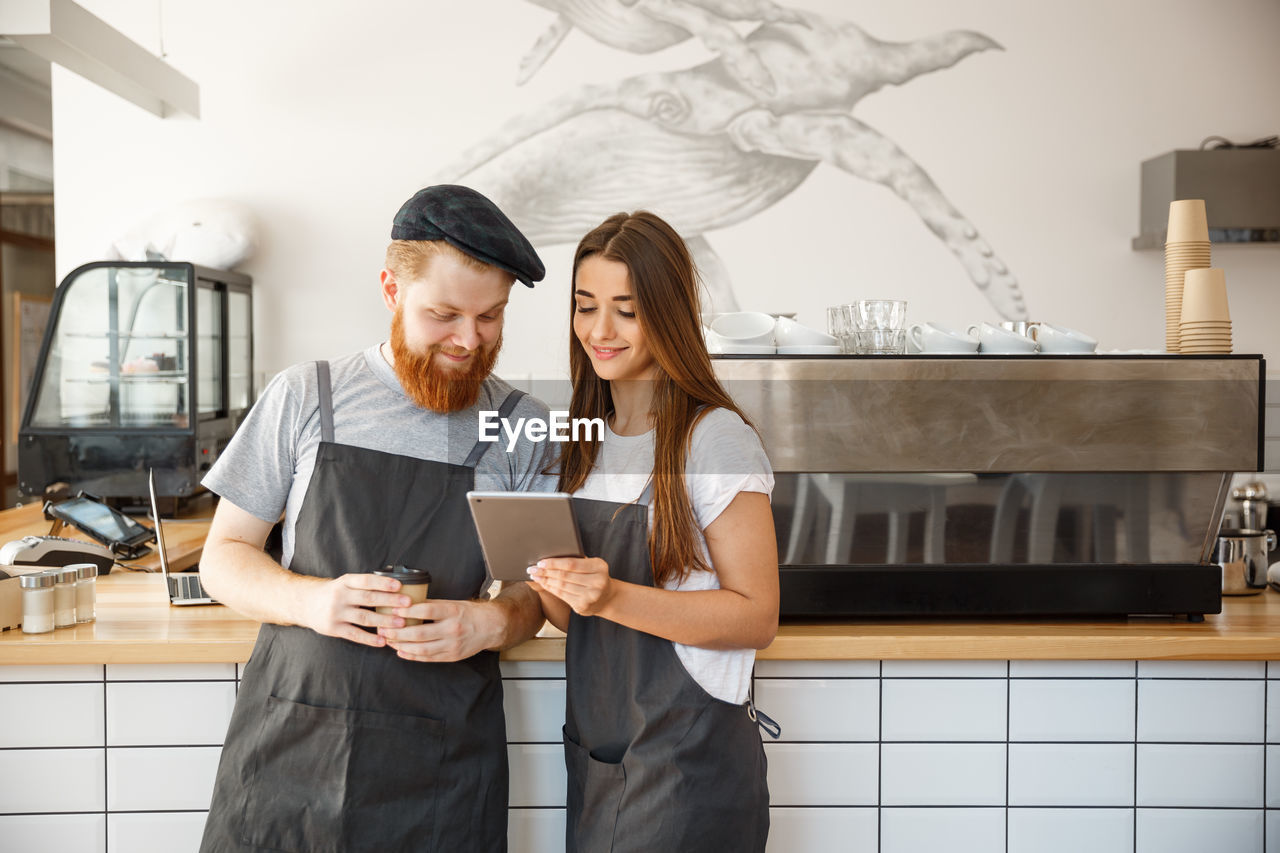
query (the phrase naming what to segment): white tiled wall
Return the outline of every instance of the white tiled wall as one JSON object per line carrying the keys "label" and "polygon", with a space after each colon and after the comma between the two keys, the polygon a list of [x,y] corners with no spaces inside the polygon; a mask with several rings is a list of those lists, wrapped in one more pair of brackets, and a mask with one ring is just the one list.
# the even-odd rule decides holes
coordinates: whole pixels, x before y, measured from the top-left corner
{"label": "white tiled wall", "polygon": [[[1085,661],[806,661],[760,663],[755,690],[758,706],[783,726],[782,738],[765,742],[772,804],[769,853],[841,851],[984,853],[1146,853],[1150,851],[1280,851],[1280,663]],[[182,853],[196,850],[241,666],[219,665],[0,667],[0,849],[116,853]],[[562,663],[504,662],[503,670],[511,773],[510,846],[512,853],[549,853],[563,849],[565,784],[561,734],[565,689]]]}

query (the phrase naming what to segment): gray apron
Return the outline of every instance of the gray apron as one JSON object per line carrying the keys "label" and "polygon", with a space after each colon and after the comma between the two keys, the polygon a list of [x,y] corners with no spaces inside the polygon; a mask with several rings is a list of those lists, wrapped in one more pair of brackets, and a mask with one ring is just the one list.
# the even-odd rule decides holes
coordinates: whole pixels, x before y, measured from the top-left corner
{"label": "gray apron", "polygon": [[[505,851],[507,839],[508,774],[502,692],[497,652],[487,651],[451,664],[403,661],[392,649],[364,646],[299,627],[264,624],[242,678],[216,780],[201,851],[267,850],[318,853],[349,851]],[[431,571],[430,598],[464,600],[478,596],[487,573],[464,494],[473,487],[475,466],[490,443],[478,443],[462,466],[334,443],[328,363],[319,362],[322,442],[296,527],[296,547],[290,571],[326,578],[398,564]],[[506,417],[523,394],[516,390],[500,406]]]}
{"label": "gray apron", "polygon": [[[584,617],[571,613],[566,646],[567,704],[564,737],[567,772],[567,850],[576,853],[676,851],[683,853],[746,853],[765,850],[769,822],[766,760],[757,726],[747,704],[737,706],[711,697],[686,671],[670,641],[596,617]],[[574,498],[573,504],[586,553],[607,560],[614,579],[652,586],[646,506]]]}

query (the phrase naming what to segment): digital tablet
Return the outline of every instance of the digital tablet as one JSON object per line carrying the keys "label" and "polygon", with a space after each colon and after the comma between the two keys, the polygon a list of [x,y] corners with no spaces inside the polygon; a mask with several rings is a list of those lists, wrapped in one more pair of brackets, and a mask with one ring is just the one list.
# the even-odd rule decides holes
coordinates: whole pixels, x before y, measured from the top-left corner
{"label": "digital tablet", "polygon": [[144,545],[155,537],[153,531],[132,518],[92,497],[83,494],[58,503],[46,502],[44,509],[46,515],[71,525],[95,540],[128,559],[132,559],[147,553],[149,549]]}
{"label": "digital tablet", "polygon": [[527,568],[545,558],[568,556],[575,557],[584,556],[569,494],[564,493],[469,491],[467,496],[486,563],[492,578],[505,581],[528,581]]}

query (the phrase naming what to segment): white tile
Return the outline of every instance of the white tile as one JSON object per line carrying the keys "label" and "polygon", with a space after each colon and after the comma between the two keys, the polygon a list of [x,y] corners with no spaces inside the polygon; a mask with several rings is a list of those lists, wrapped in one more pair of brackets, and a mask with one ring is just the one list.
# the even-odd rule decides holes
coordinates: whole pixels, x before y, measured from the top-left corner
{"label": "white tile", "polygon": [[920,809],[884,808],[882,813],[880,853],[991,853],[1005,850],[1005,810],[1001,808],[969,809]]}
{"label": "white tile", "polygon": [[166,681],[189,680],[234,680],[236,676],[236,664],[228,663],[199,664],[193,663],[180,663],[178,664],[107,664],[106,669],[106,680],[111,681],[125,681],[154,680]]}
{"label": "white tile", "polygon": [[881,747],[881,804],[889,805],[980,806],[1005,804],[1006,746],[1001,744],[886,744]]}
{"label": "white tile", "polygon": [[770,808],[770,826],[766,853],[847,853],[851,851],[873,851],[877,849],[878,817],[876,808]]}
{"label": "white tile", "polygon": [[0,847],[7,851],[39,851],[43,853],[106,853],[106,816],[102,814],[76,814],[72,815],[17,815],[0,817]]}
{"label": "white tile", "polygon": [[564,809],[531,809],[511,808],[508,813],[508,853],[546,853],[550,851],[563,850],[565,846],[566,820]]}
{"label": "white tile", "polygon": [[1008,822],[1008,853],[1126,853],[1133,853],[1134,839],[1134,822],[1133,811],[1129,809],[1018,809],[1009,809]]}
{"label": "white tile", "polygon": [[513,744],[508,746],[509,776],[509,804],[513,807],[537,807],[541,806],[564,807],[566,803],[566,773],[563,744]]}
{"label": "white tile", "polygon": [[882,738],[886,741],[1005,741],[1007,729],[1007,679],[887,679],[882,682],[883,700]]}
{"label": "white tile", "polygon": [[79,665],[10,665],[0,666],[0,683],[11,682],[56,681],[102,681],[104,677],[104,666],[95,664]]}
{"label": "white tile", "polygon": [[817,660],[797,661],[775,660],[757,660],[755,667],[756,679],[779,678],[878,678],[880,674],[880,662],[876,660]]}
{"label": "white tile", "polygon": [[104,810],[104,749],[38,749],[34,750],[0,750],[0,813],[99,811]]}
{"label": "white tile", "polygon": [[1016,741],[1133,741],[1135,728],[1135,704],[1136,682],[1132,680],[1066,680],[1022,679],[1010,682],[1009,739]]}
{"label": "white tile", "polygon": [[1270,679],[1280,679],[1280,661],[1268,661],[1266,664],[1266,677]]}
{"label": "white tile", "polygon": [[1009,744],[1009,806],[1119,806],[1132,805],[1134,796],[1134,747],[1130,744]]}
{"label": "white tile", "polygon": [[112,851],[127,851],[131,853],[198,853],[206,817],[206,812],[111,814],[108,819],[109,837]]}
{"label": "white tile", "polygon": [[1280,746],[1267,746],[1265,755],[1266,769],[1266,797],[1265,804],[1267,808],[1280,808]]}
{"label": "white tile", "polygon": [[1280,811],[1267,810],[1265,820],[1266,853],[1280,853]]}
{"label": "white tile", "polygon": [[0,747],[103,746],[103,685],[99,683],[48,683],[0,684]]}
{"label": "white tile", "polygon": [[1140,809],[1136,816],[1136,853],[1205,853],[1209,851],[1225,853],[1240,853],[1263,850],[1263,811],[1257,810]]}
{"label": "white tile", "polygon": [[221,747],[158,748],[137,748],[117,747],[108,749],[107,798],[109,811],[160,810],[208,810]]}
{"label": "white tile", "polygon": [[771,806],[842,806],[875,805],[877,801],[878,749],[877,744],[816,744],[766,743],[764,747],[768,763],[768,783]]}
{"label": "white tile", "polygon": [[1136,662],[1131,660],[1104,661],[1090,660],[1012,660],[1010,664],[1010,676],[1014,678],[1134,678],[1136,674]]}
{"label": "white tile", "polygon": [[503,678],[555,678],[564,679],[566,675],[564,661],[515,661],[501,660],[500,665],[500,671]]}
{"label": "white tile", "polygon": [[883,662],[882,675],[886,678],[910,677],[931,678],[1003,678],[1007,676],[1008,660],[887,660]]}
{"label": "white tile", "polygon": [[879,704],[880,681],[872,679],[790,679],[756,681],[755,701],[758,708],[781,725],[783,741],[876,741],[879,737]]}
{"label": "white tile", "polygon": [[508,742],[537,742],[562,745],[562,729],[565,718],[565,682],[561,680],[530,680],[506,680],[503,685],[507,738]]}
{"label": "white tile", "polygon": [[1137,739],[1141,742],[1159,741],[1170,742],[1263,742],[1265,723],[1265,686],[1263,681],[1210,681],[1152,680],[1139,682],[1138,695]]}
{"label": "white tile", "polygon": [[150,682],[108,683],[107,688],[107,743],[111,746],[158,745],[219,745],[223,743],[235,701],[235,687],[232,681],[214,682]]}
{"label": "white tile", "polygon": [[1263,802],[1263,785],[1264,747],[1243,745],[1155,745],[1139,744],[1137,755],[1137,806],[1209,808],[1215,807],[1248,808],[1261,807]]}
{"label": "white tile", "polygon": [[1271,685],[1268,681],[1267,685],[1266,734],[1268,742],[1280,743],[1280,684]]}
{"label": "white tile", "polygon": [[1264,438],[1264,458],[1266,461],[1266,472],[1272,472],[1280,471],[1280,439],[1270,438]]}
{"label": "white tile", "polygon": [[1265,662],[1261,661],[1138,661],[1138,678],[1188,678],[1233,679],[1262,678],[1265,676]]}

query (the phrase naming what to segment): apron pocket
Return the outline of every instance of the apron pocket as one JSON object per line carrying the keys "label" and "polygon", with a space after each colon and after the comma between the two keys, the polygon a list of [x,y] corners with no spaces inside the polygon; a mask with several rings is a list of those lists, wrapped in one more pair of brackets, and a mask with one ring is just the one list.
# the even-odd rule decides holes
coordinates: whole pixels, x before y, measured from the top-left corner
{"label": "apron pocket", "polygon": [[444,722],[428,718],[376,712],[316,707],[269,695],[262,713],[262,727],[254,749],[242,832],[246,843],[278,850],[317,853],[363,850],[408,850],[433,848],[436,795],[447,781],[439,778]]}
{"label": "apron pocket", "polygon": [[603,762],[592,757],[588,751],[564,733],[567,779],[567,850],[572,851],[608,851],[612,849],[618,814],[626,783],[624,764]]}

